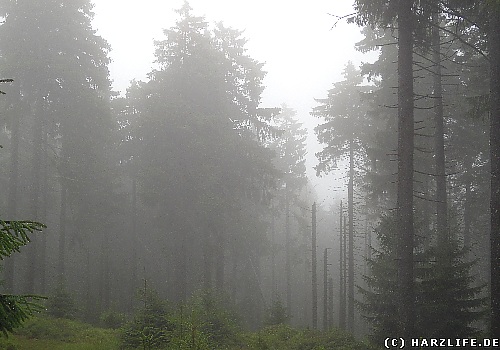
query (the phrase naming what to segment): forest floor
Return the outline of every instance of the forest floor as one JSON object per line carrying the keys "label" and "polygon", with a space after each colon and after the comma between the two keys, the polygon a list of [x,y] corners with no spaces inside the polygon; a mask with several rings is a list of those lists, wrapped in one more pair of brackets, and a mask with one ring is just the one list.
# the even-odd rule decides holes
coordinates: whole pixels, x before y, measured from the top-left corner
{"label": "forest floor", "polygon": [[[105,329],[96,327],[77,321],[44,317],[39,317],[27,321],[24,327],[18,329],[15,333],[6,337],[0,334],[0,350],[120,350],[120,330]],[[356,341],[350,336],[338,331],[333,331],[328,333],[294,329],[288,326],[280,325],[265,328],[257,332],[241,334],[238,346],[221,346],[220,349],[231,350],[293,350],[297,349],[304,350],[364,350],[368,348],[366,344]]]}
{"label": "forest floor", "polygon": [[16,330],[14,334],[7,337],[0,335],[0,350],[105,350],[115,350],[119,349],[119,332],[116,330],[97,328],[81,322],[71,320],[63,319],[39,317],[27,321],[24,326]]}

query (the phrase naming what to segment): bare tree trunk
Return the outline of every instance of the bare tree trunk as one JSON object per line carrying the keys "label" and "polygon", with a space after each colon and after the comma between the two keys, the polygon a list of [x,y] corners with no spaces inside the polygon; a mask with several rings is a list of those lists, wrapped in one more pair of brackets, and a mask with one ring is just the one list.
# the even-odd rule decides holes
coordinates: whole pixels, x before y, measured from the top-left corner
{"label": "bare tree trunk", "polygon": [[290,226],[290,218],[289,191],[288,184],[285,184],[285,244],[286,252],[285,263],[286,285],[286,308],[289,316],[292,316],[291,311],[292,304],[291,299],[291,249]]}
{"label": "bare tree trunk", "polygon": [[432,15],[432,21],[434,24],[432,31],[432,42],[434,70],[433,81],[433,87],[434,91],[433,95],[434,107],[435,133],[435,150],[436,188],[437,222],[438,246],[442,249],[447,246],[448,238],[447,201],[446,185],[445,162],[444,137],[444,125],[443,104],[441,62],[441,51],[439,21],[439,13],[436,9]]}
{"label": "bare tree trunk", "polygon": [[324,251],[324,262],[323,289],[323,330],[326,331],[328,330],[328,256],[327,249],[329,248],[325,248]]}
{"label": "bare tree trunk", "polygon": [[58,257],[58,267],[57,272],[61,283],[63,283],[65,279],[65,267],[66,233],[66,205],[67,195],[66,182],[63,178],[60,183],[61,189],[60,217],[59,228],[59,234]]}
{"label": "bare tree trunk", "polygon": [[414,122],[413,61],[413,24],[414,18],[412,10],[413,0],[400,0],[398,11],[398,31],[399,35],[398,44],[398,154],[397,205],[399,239],[398,250],[399,259],[398,266],[398,277],[400,284],[398,289],[399,295],[398,311],[400,318],[399,331],[400,335],[409,338],[413,335],[415,309],[413,257],[414,241],[413,192],[413,179],[414,167],[413,163],[414,149]]}
{"label": "bare tree trunk", "polygon": [[490,151],[491,173],[491,198],[490,202],[491,220],[490,247],[491,245],[491,289],[490,293],[491,297],[491,320],[490,318],[491,329],[490,336],[494,338],[500,338],[500,4],[493,0],[490,4],[489,26],[490,30],[489,37],[490,81]]}
{"label": "bare tree trunk", "polygon": [[311,245],[312,251],[312,323],[313,329],[317,329],[317,273],[316,236],[316,202],[312,206],[312,241]]}
{"label": "bare tree trunk", "polygon": [[354,331],[354,202],[354,187],[353,183],[354,171],[354,158],[353,141],[351,137],[349,144],[349,155],[350,159],[349,172],[348,197],[348,206],[349,228],[349,256],[348,271],[349,269],[348,278],[348,295],[347,318],[347,328],[352,334]]}
{"label": "bare tree trunk", "polygon": [[[43,166],[42,175],[43,180],[42,193],[42,208],[41,219],[43,223],[47,221],[48,192],[48,164],[47,145],[48,139],[47,133],[44,129],[43,136],[42,162]],[[46,293],[46,276],[47,264],[46,260],[47,240],[47,230],[41,235],[40,240],[41,244],[40,249],[40,259],[39,263],[38,272],[40,279],[40,292],[42,295]]]}
{"label": "bare tree trunk", "polygon": [[472,160],[470,156],[466,156],[464,160],[465,174],[465,198],[463,218],[464,224],[464,234],[463,232],[464,240],[464,245],[467,249],[471,250],[471,236],[472,206]]}
{"label": "bare tree trunk", "polygon": [[219,292],[222,292],[224,288],[224,278],[225,256],[225,233],[223,224],[217,229],[216,236],[216,266],[215,277],[216,287]]}
{"label": "bare tree trunk", "polygon": [[175,302],[183,303],[186,299],[187,291],[187,258],[186,233],[176,227],[176,231],[174,234],[178,237],[176,238],[177,244],[176,264],[175,269],[175,284],[176,286],[175,291],[176,295]]}
{"label": "bare tree trunk", "polygon": [[[20,130],[20,116],[13,116],[12,130],[10,148],[10,159],[9,170],[10,174],[9,179],[8,205],[7,210],[8,217],[12,220],[16,219],[17,209],[18,186],[19,182],[19,152]],[[15,255],[5,258],[5,273],[4,278],[6,291],[10,293],[14,292]]]}
{"label": "bare tree trunk", "polygon": [[346,321],[345,288],[345,241],[345,233],[343,229],[343,207],[342,200],[340,204],[339,231],[339,239],[340,251],[339,268],[340,266],[339,275],[340,279],[339,284],[339,296],[340,294],[339,303],[339,328],[345,331],[346,325]]}
{"label": "bare tree trunk", "polygon": [[275,239],[276,232],[274,205],[272,205],[271,210],[272,221],[271,226],[272,224],[271,231],[271,274],[272,292],[272,296],[273,300],[278,297],[277,296],[277,292],[276,273],[276,265],[275,248],[276,244]]}
{"label": "bare tree trunk", "polygon": [[333,278],[329,276],[328,281],[328,330],[332,330],[334,321],[333,323],[334,317],[333,311],[334,289]]}
{"label": "bare tree trunk", "polygon": [[93,285],[92,280],[92,269],[90,248],[88,242],[84,248],[85,252],[85,278],[86,282],[85,291],[85,311],[86,315],[85,316],[87,320],[95,320],[96,307],[95,306],[95,297],[93,297],[92,289]]}
{"label": "bare tree trunk", "polygon": [[138,266],[138,248],[137,225],[137,183],[136,178],[134,173],[132,181],[132,201],[131,205],[132,233],[132,241],[131,264],[131,273],[130,294],[129,298],[130,298],[129,306],[132,310],[134,303],[134,299],[133,297],[137,288],[139,287],[138,274],[137,270]]}
{"label": "bare tree trunk", "polygon": [[210,230],[204,234],[204,265],[203,269],[204,289],[207,291],[212,288],[212,262],[213,258],[212,239],[212,235]]}
{"label": "bare tree trunk", "polygon": [[347,260],[347,238],[348,234],[347,227],[347,219],[345,215],[343,218],[343,276],[343,295],[342,310],[344,323],[342,329],[346,329],[347,325],[347,281],[348,277]]}
{"label": "bare tree trunk", "polygon": [[[42,100],[41,97],[35,107],[34,117],[35,121],[33,133],[33,140],[32,177],[30,196],[31,204],[31,219],[39,221],[39,214],[40,188],[41,164],[43,132],[43,111]],[[37,276],[38,252],[38,247],[39,241],[38,236],[34,236],[27,248],[28,256],[28,265],[26,277],[26,292],[32,295],[35,291],[35,281]]]}
{"label": "bare tree trunk", "polygon": [[109,258],[110,254],[109,237],[109,233],[104,228],[103,233],[101,248],[101,260],[100,267],[101,271],[100,288],[100,305],[101,307],[99,311],[109,310],[110,306],[110,296],[111,292],[110,275],[110,263]]}
{"label": "bare tree trunk", "polygon": [[237,288],[239,284],[239,281],[237,277],[238,275],[239,255],[235,248],[233,246],[232,258],[233,262],[232,271],[232,277],[233,281],[232,286],[232,301],[236,303],[238,289]]}

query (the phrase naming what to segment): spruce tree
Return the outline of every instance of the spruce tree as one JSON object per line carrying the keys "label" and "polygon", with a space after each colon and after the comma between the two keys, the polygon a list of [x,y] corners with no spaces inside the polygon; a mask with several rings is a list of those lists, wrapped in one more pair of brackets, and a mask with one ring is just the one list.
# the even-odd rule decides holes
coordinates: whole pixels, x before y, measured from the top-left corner
{"label": "spruce tree", "polygon": [[[191,290],[199,287],[197,281],[188,277],[201,270],[199,278],[208,289],[213,286],[220,291],[226,288],[228,279],[227,261],[240,259],[245,264],[235,267],[234,279],[240,266],[255,269],[257,259],[261,251],[267,206],[277,173],[271,162],[272,152],[264,147],[263,140],[269,130],[269,115],[276,111],[264,111],[259,108],[263,77],[262,64],[249,57],[240,31],[217,24],[212,29],[203,17],[195,16],[188,2],[177,10],[179,17],[174,26],[164,30],[164,39],[156,41],[156,68],[151,71],[148,82],[134,84],[129,91],[126,103],[134,114],[133,139],[140,140],[137,155],[134,160],[138,170],[136,175],[138,199],[143,201],[154,222],[152,238],[167,242],[165,279],[176,281],[166,286],[173,302],[185,301]],[[255,292],[254,288],[242,287],[247,291]],[[255,274],[249,274],[249,281],[254,279]],[[257,249],[241,249],[243,245]]]}
{"label": "spruce tree", "polygon": [[[26,195],[30,200],[29,212],[36,221],[48,212],[60,211],[58,230],[58,278],[63,280],[68,277],[67,250],[68,236],[72,233],[72,240],[80,243],[79,248],[91,254],[99,250],[100,259],[95,259],[96,267],[89,266],[87,273],[91,274],[100,267],[99,271],[104,271],[100,286],[104,286],[98,298],[104,306],[109,302],[109,255],[110,211],[113,204],[112,188],[113,168],[108,161],[113,139],[112,132],[114,127],[111,121],[109,108],[110,84],[108,68],[110,47],[92,28],[93,11],[91,1],[3,1],[0,10],[4,21],[0,27],[1,56],[6,73],[15,79],[17,88],[15,104],[21,107],[11,115],[13,121],[20,119],[25,127],[18,128],[16,123],[12,123],[12,131],[20,134],[21,139],[29,140],[21,147],[28,148],[30,164],[18,164],[12,163],[13,175],[23,170],[30,173],[30,189]],[[28,258],[25,291],[44,290],[46,283],[45,272],[47,256],[45,243],[34,241]],[[14,160],[18,157],[14,141],[11,149]],[[6,274],[10,280],[13,273],[10,267]],[[85,287],[90,289],[97,284],[86,283]],[[90,295],[97,296],[95,289]],[[57,164],[51,168],[46,164]],[[83,279],[74,279],[78,283]]]}
{"label": "spruce tree", "polygon": [[[24,321],[35,314],[36,312],[40,312],[44,309],[42,305],[35,303],[45,298],[34,295],[22,295],[0,294],[0,331],[6,335],[17,327],[21,326]],[[30,235],[36,231],[40,231],[46,226],[40,223],[31,221],[6,221],[0,220],[0,259],[10,256],[12,253],[19,252],[20,248],[30,242]]]}
{"label": "spruce tree", "polygon": [[[433,247],[424,250],[424,243],[422,239],[416,242],[415,251],[415,310],[413,315],[415,320],[413,337],[434,338],[452,338],[473,337],[479,335],[478,322],[485,317],[485,299],[481,294],[484,286],[475,286],[471,269],[475,263],[465,261],[466,249],[460,247],[456,237],[450,236],[448,249]],[[398,320],[394,315],[398,312],[397,301],[393,298],[398,277],[397,270],[398,262],[395,244],[397,238],[396,221],[393,216],[385,216],[375,231],[380,244],[379,248],[373,251],[373,257],[368,262],[370,269],[370,274],[364,277],[369,288],[358,287],[364,298],[357,303],[364,317],[368,320],[371,326],[371,336],[374,343],[379,344],[385,339],[387,334],[395,332],[398,328]],[[416,237],[423,237],[427,234],[422,226],[418,226]]]}

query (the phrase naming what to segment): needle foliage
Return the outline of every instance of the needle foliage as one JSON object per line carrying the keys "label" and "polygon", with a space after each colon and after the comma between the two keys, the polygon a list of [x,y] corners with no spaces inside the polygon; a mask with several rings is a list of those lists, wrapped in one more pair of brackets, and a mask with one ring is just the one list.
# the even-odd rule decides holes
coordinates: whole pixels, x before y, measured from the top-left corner
{"label": "needle foliage", "polygon": [[[30,317],[34,314],[43,310],[43,306],[36,302],[44,299],[43,297],[35,295],[20,295],[0,294],[0,330],[6,336]],[[29,221],[6,221],[0,220],[0,259],[2,260],[15,252],[19,252],[20,247],[24,246],[30,241],[29,234],[42,230],[46,226],[40,223]]]}

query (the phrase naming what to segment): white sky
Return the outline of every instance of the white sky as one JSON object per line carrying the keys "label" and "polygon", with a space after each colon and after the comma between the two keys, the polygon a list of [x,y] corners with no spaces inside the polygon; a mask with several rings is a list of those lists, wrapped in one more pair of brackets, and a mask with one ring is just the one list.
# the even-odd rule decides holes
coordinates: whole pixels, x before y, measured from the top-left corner
{"label": "white sky", "polygon": [[[308,142],[308,175],[315,186],[321,202],[329,202],[333,194],[328,187],[345,174],[339,172],[318,180],[312,167],[318,163],[313,155],[322,148],[317,144],[312,130],[317,122],[308,114],[316,104],[313,98],[324,98],[334,82],[342,79],[341,73],[346,63],[350,60],[356,65],[370,59],[355,51],[354,44],[361,39],[360,28],[353,24],[348,24],[343,21],[333,28],[336,19],[328,14],[341,15],[353,13],[351,0],[312,0],[306,1],[250,0],[246,1],[210,0],[190,0],[194,15],[204,16],[209,23],[221,21],[227,26],[245,31],[244,36],[248,39],[247,48],[251,57],[265,63],[264,68],[268,73],[264,81],[263,107],[278,107],[282,102],[297,110],[300,118],[310,131]],[[145,80],[154,60],[154,49],[153,40],[163,39],[162,29],[174,26],[178,15],[172,10],[181,7],[183,0],[93,0],[95,16],[94,27],[112,46],[110,71],[114,89],[124,92],[132,79]]]}

